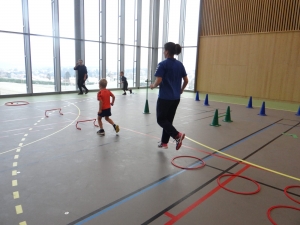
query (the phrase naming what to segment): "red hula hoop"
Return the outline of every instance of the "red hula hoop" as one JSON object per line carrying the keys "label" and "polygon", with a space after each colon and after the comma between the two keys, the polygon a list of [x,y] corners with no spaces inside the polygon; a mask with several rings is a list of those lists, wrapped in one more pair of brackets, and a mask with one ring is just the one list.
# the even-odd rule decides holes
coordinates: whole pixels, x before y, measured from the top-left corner
{"label": "red hula hoop", "polygon": [[[13,101],[11,102],[6,102],[5,105],[8,106],[18,106],[27,105],[30,103],[26,101]],[[19,102],[23,104],[18,104]],[[17,104],[14,104],[15,103]]]}
{"label": "red hula hoop", "polygon": [[297,200],[291,197],[287,192],[288,189],[293,188],[298,188],[296,187],[300,188],[300,186],[294,185],[290,186],[287,186],[284,190],[285,195],[290,199],[295,202],[299,204],[300,204],[300,201]]}
{"label": "red hula hoop", "polygon": [[[176,167],[181,169],[192,170],[199,169],[205,166],[206,164],[202,159],[192,156],[177,156],[173,158],[171,162],[172,165]],[[176,164],[175,164],[174,160],[178,158],[193,158],[198,160],[202,162],[203,163],[199,166],[190,168],[186,167],[182,167]]]}
{"label": "red hula hoop", "polygon": [[[243,176],[232,174],[224,174],[220,176],[219,176],[217,180],[218,185],[222,188],[228,191],[236,194],[249,195],[255,194],[259,192],[261,189],[260,185],[254,180],[250,178]],[[226,176],[234,176],[238,177],[251,181],[257,186],[257,190],[256,190],[252,192],[242,192],[234,191],[230,189],[227,188],[220,183],[220,179]]]}
{"label": "red hula hoop", "polygon": [[291,206],[278,205],[276,206],[272,206],[272,207],[268,209],[267,214],[268,218],[273,225],[277,225],[277,223],[272,219],[271,215],[271,211],[277,208],[288,208],[300,211],[300,208],[298,208]]}

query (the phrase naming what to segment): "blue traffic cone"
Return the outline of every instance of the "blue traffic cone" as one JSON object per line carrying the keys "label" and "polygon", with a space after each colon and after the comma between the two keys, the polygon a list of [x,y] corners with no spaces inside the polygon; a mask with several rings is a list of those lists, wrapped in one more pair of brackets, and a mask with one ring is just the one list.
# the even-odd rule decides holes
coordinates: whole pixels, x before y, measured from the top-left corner
{"label": "blue traffic cone", "polygon": [[297,113],[297,114],[294,115],[299,116],[300,116],[300,105]]}
{"label": "blue traffic cone", "polygon": [[247,108],[253,108],[252,105],[252,95],[249,99],[249,100]]}
{"label": "blue traffic cone", "polygon": [[205,106],[209,106],[208,99],[208,94],[206,94],[204,105]]}
{"label": "blue traffic cone", "polygon": [[260,112],[258,115],[262,116],[266,116],[265,111],[265,102],[263,102],[261,107]]}
{"label": "blue traffic cone", "polygon": [[196,95],[195,101],[200,101],[199,96],[199,92],[197,90]]}

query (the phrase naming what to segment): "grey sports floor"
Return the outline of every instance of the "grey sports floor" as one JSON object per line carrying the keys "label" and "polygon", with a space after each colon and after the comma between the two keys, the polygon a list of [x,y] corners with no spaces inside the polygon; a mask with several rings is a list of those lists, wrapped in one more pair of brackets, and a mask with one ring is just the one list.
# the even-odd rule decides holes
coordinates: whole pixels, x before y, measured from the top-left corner
{"label": "grey sports floor", "polygon": [[[169,149],[157,149],[162,129],[157,125],[155,111],[157,93],[149,92],[150,114],[143,114],[145,103],[145,92],[139,91],[132,95],[122,96],[120,91],[116,91],[116,102],[112,109],[112,118],[121,128],[118,136],[110,125],[104,120],[105,137],[100,137],[96,133],[99,128],[94,126],[92,121],[78,124],[81,130],[75,129],[76,121],[81,120],[95,119],[98,108],[95,91],[83,96],[71,95],[50,95],[39,97],[27,97],[28,105],[22,106],[0,106],[0,178],[1,182],[0,189],[0,225],[33,225],[96,224],[111,225],[160,224],[207,225],[271,225],[267,215],[268,209],[276,205],[291,206],[295,208],[276,208],[270,213],[277,225],[300,225],[300,219],[300,191],[300,117],[291,112],[266,109],[267,116],[258,116],[260,108],[248,109],[243,105],[209,102],[211,106],[203,106],[203,101],[197,102],[193,98],[183,97],[177,110],[174,125],[179,131],[187,133],[181,149],[176,151],[174,142],[169,143]],[[220,187],[216,181],[221,174],[235,174],[248,177],[258,182],[261,189],[257,194],[243,195],[230,192]],[[258,188],[253,182],[236,176],[226,176],[219,181],[229,189],[240,192],[253,192]],[[182,170],[172,165],[171,160],[177,156],[194,156],[202,159],[206,164],[203,168],[194,170]],[[190,158],[179,158],[174,161],[182,167],[192,167],[201,165],[198,160]],[[219,119],[220,127],[209,126],[213,118],[215,109],[219,109]],[[228,105],[231,109],[232,123],[222,122]],[[61,108],[63,116],[56,111],[48,112],[49,117],[45,118],[45,109]],[[299,186],[288,190],[288,195],[296,201],[292,200],[285,195],[284,190],[289,185]],[[11,97],[0,102],[18,100]],[[228,155],[216,153],[217,149]],[[248,162],[239,162],[240,158]]]}

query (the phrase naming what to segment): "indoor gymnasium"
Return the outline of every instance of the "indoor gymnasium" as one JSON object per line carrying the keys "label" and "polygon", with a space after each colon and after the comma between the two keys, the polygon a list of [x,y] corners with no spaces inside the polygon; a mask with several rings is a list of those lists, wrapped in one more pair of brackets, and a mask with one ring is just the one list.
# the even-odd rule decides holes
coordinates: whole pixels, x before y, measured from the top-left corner
{"label": "indoor gymnasium", "polygon": [[0,190],[1,196],[0,225],[147,225],[175,224],[188,225],[300,225],[300,5],[299,0],[77,0],[1,0],[0,17],[0,127]]}

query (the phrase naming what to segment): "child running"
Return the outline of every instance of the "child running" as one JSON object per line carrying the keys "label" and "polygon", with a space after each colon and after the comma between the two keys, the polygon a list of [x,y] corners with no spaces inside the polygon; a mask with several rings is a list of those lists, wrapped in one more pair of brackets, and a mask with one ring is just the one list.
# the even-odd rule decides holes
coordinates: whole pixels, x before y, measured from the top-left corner
{"label": "child running", "polygon": [[126,91],[129,91],[131,95],[132,93],[132,89],[128,89],[128,84],[127,79],[124,75],[124,73],[122,70],[120,73],[121,79],[121,83],[123,83],[123,91],[124,91],[123,95],[126,95]]}
{"label": "child running", "polygon": [[[105,132],[103,128],[102,117],[105,117],[105,120],[111,124],[114,128],[117,134],[119,131],[119,126],[114,123],[109,117],[112,115],[111,112],[111,106],[113,106],[114,105],[115,97],[113,93],[110,90],[106,89],[107,84],[107,80],[105,79],[101,79],[99,82],[99,87],[100,89],[97,95],[97,100],[99,101],[98,120],[99,125],[100,129],[97,133],[98,134],[101,136],[105,136]],[[112,101],[110,104],[110,97],[112,97]]]}

